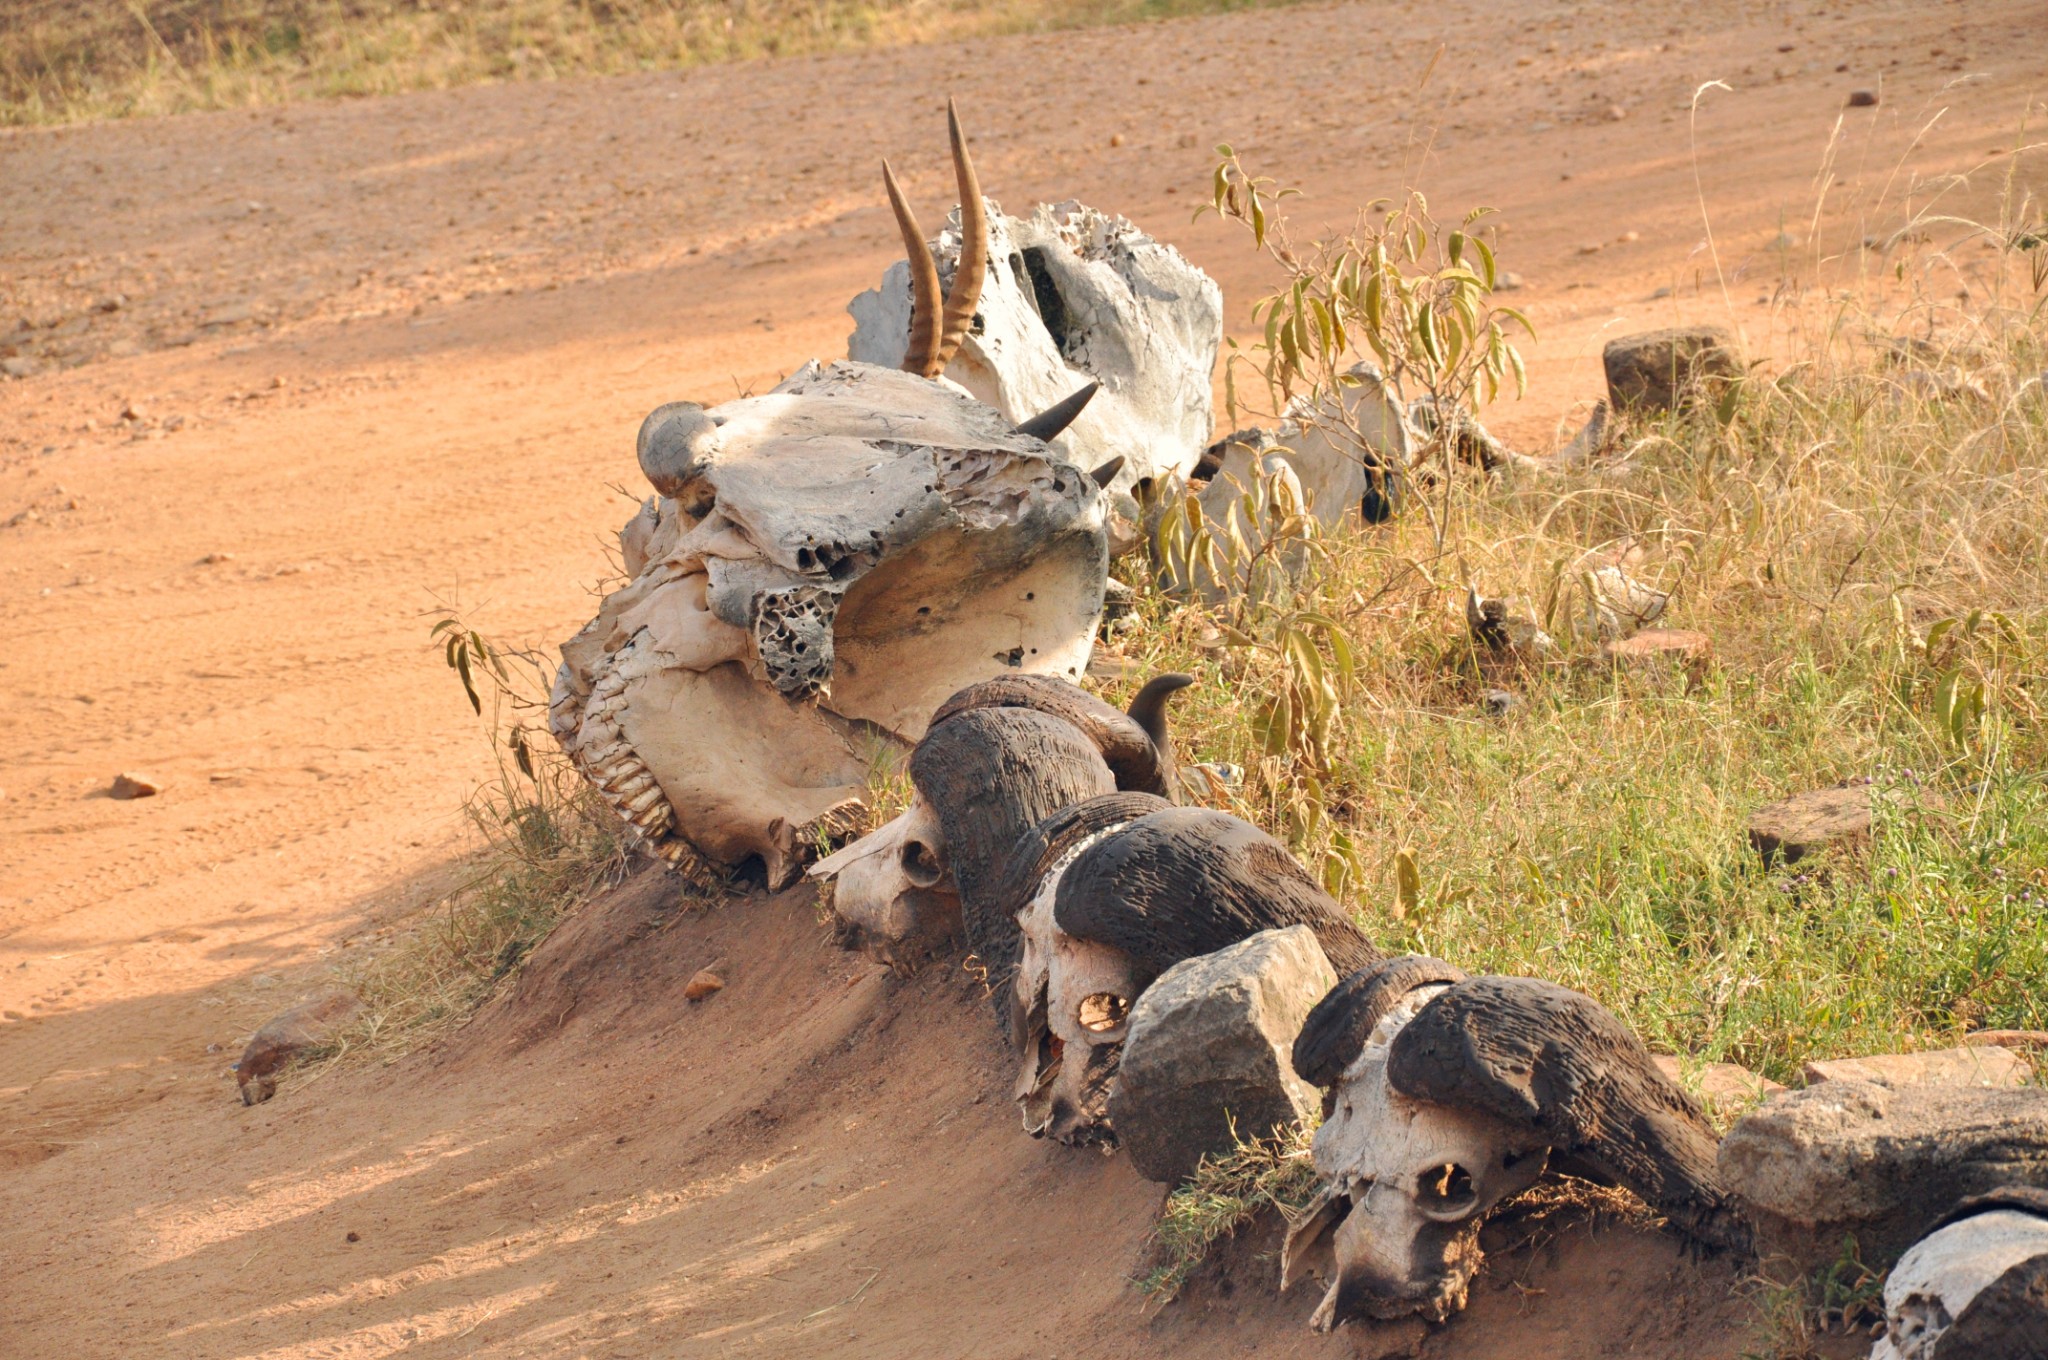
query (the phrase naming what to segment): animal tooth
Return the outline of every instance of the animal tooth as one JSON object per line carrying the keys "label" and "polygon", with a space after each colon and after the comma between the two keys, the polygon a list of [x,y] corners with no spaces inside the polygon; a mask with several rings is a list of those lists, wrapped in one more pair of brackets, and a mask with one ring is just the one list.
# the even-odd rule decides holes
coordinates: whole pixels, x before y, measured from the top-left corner
{"label": "animal tooth", "polygon": [[631,773],[611,786],[608,790],[613,797],[623,800],[634,798],[654,784],[654,776],[643,769],[635,773]]}
{"label": "animal tooth", "polygon": [[663,800],[665,796],[660,788],[657,786],[648,788],[631,798],[622,800],[620,805],[635,814],[644,813],[658,802]]}

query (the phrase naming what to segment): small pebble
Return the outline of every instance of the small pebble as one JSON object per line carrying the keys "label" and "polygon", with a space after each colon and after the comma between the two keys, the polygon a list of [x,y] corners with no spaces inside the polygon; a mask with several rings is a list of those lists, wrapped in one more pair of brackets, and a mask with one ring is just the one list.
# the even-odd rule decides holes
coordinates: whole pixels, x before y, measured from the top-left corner
{"label": "small pebble", "polygon": [[1604,116],[1609,121],[1623,121],[1627,116],[1627,111],[1621,105],[1612,105],[1607,108]]}
{"label": "small pebble", "polygon": [[1879,102],[1876,92],[1864,89],[1860,89],[1851,92],[1846,101],[1848,108],[1875,107]]}
{"label": "small pebble", "polygon": [[112,797],[123,800],[130,800],[157,796],[163,789],[162,781],[149,775],[132,772],[122,772],[115,777],[110,790]]}
{"label": "small pebble", "polygon": [[697,972],[686,985],[684,994],[687,1001],[694,1003],[701,1001],[723,989],[725,984],[722,978],[707,968]]}

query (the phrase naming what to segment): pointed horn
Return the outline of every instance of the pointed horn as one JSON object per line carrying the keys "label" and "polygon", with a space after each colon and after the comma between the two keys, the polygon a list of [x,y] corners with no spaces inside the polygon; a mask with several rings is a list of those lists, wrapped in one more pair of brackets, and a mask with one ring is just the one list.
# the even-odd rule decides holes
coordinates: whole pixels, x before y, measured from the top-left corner
{"label": "pointed horn", "polygon": [[910,339],[902,367],[906,371],[933,378],[944,366],[933,362],[940,341],[942,320],[939,277],[936,262],[919,226],[886,160],[883,164],[885,185],[902,238],[910,271],[913,296]]}
{"label": "pointed horn", "polygon": [[944,317],[931,375],[936,376],[951,362],[965,338],[978,305],[988,263],[988,231],[984,203],[953,100],[948,101],[949,130],[960,202],[962,245],[953,283],[945,302]]}
{"label": "pointed horn", "polygon": [[1091,382],[1059,402],[1014,427],[1013,433],[1027,435],[1048,442],[1064,431],[1079,415],[1099,389],[1099,382]]}
{"label": "pointed horn", "polygon": [[1166,673],[1148,682],[1130,704],[1127,713],[1146,733],[1163,756],[1171,754],[1166,719],[1166,706],[1172,694],[1195,683],[1193,676],[1182,673]]}
{"label": "pointed horn", "polygon": [[1125,456],[1119,455],[1096,467],[1090,474],[1090,478],[1101,489],[1106,489],[1114,479],[1125,463]]}

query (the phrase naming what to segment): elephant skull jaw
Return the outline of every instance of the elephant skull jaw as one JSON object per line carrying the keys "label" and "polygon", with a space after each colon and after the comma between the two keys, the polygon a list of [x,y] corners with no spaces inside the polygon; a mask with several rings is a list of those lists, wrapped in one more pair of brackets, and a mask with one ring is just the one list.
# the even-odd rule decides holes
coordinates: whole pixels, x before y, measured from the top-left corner
{"label": "elephant skull jaw", "polygon": [[961,926],[961,905],[947,860],[944,837],[934,810],[919,796],[903,814],[810,867],[809,876],[829,884],[830,900],[842,946],[858,949],[897,970],[909,970],[956,940]]}
{"label": "elephant skull jaw", "polygon": [[1283,1286],[1305,1270],[1329,1277],[1328,1289],[1310,1322],[1315,1331],[1328,1332],[1357,1317],[1389,1319],[1414,1314],[1439,1323],[1463,1307],[1482,1256],[1477,1239],[1481,1222],[1500,1201],[1534,1183],[1545,1170],[1548,1150],[1525,1131],[1489,1115],[1412,1099],[1393,1089],[1386,1076],[1388,1045],[1402,1026],[1444,986],[1418,987],[1382,1021],[1333,1091],[1330,1113],[1312,1143],[1312,1156],[1326,1189],[1309,1214],[1291,1231],[1283,1256]]}

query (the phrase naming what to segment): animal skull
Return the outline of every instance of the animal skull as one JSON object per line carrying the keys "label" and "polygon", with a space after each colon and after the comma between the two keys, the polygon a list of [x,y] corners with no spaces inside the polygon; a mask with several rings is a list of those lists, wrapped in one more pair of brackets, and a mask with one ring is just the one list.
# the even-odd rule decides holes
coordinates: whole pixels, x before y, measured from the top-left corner
{"label": "animal skull", "polygon": [[1283,1286],[1305,1268],[1332,1280],[1310,1324],[1325,1333],[1361,1312],[1385,1319],[1415,1313],[1439,1322],[1465,1305],[1469,1283],[1482,1259],[1477,1240],[1482,1220],[1500,1201],[1532,1185],[1546,1169],[1547,1149],[1529,1133],[1489,1114],[1414,1100],[1393,1089],[1385,1074],[1390,1041],[1424,1004],[1449,988],[1440,984],[1416,988],[1378,1024],[1337,1087],[1331,1110],[1312,1142],[1312,1158],[1326,1188],[1302,1224],[1290,1233],[1283,1264]]}
{"label": "animal skull", "polygon": [[[1122,499],[1168,477],[1186,474],[1212,436],[1211,375],[1222,338],[1222,296],[1217,285],[1172,247],[1156,241],[1127,221],[1075,202],[1040,206],[1027,218],[1008,217],[994,204],[987,205],[988,256],[974,325],[944,370],[945,376],[1015,420],[1022,420],[1093,380],[1104,389],[1053,446],[1070,461],[1090,469],[1117,455],[1125,460],[1110,487]],[[848,306],[857,326],[849,340],[849,357],[892,367],[904,361],[906,319],[913,309],[913,277],[907,261],[890,266],[878,288],[861,294]],[[936,254],[941,273],[956,278],[964,234],[957,216],[940,234]]]}
{"label": "animal skull", "polygon": [[2015,1186],[1966,1201],[1900,1257],[1884,1285],[1885,1331],[1870,1351],[1870,1360],[1963,1360],[1967,1357],[2016,1356],[2028,1350],[2039,1355],[2048,1336],[2048,1192]]}
{"label": "animal skull", "polygon": [[937,703],[966,683],[1012,668],[1077,676],[1087,662],[1108,562],[1101,505],[1094,483],[977,401],[916,376],[854,363],[806,367],[770,394],[705,409],[682,403],[657,410],[641,431],[641,461],[658,490],[620,535],[632,581],[604,601],[596,618],[563,647],[550,721],[562,746],[619,811],[656,842],[730,866],[759,855],[773,886],[790,881],[809,833],[857,807],[875,734],[913,742]]}
{"label": "animal skull", "polygon": [[1061,857],[1042,881],[1040,890],[1019,918],[1023,947],[1014,983],[1013,1038],[1021,1066],[1013,1090],[1027,1133],[1075,1146],[1111,1141],[1107,1109],[1132,1008],[1143,988],[1129,955],[1113,946],[1075,938],[1058,928],[1053,916],[1060,878],[1083,851],[1127,825],[1121,822],[1087,837]]}
{"label": "animal skull", "polygon": [[951,290],[941,298],[929,250],[885,165],[890,196],[918,277],[901,372],[857,362],[806,365],[770,393],[709,408],[681,401],[657,409],[640,428],[638,461],[656,492],[619,534],[628,581],[564,647],[549,714],[556,740],[611,805],[674,863],[761,864],[771,887],[789,883],[816,837],[844,826],[858,807],[875,745],[916,741],[936,704],[965,684],[1009,670],[1079,676],[1090,650],[1106,582],[1107,544],[1100,489],[1045,444],[1086,401],[1085,393],[1021,427],[937,377],[967,335],[986,258],[979,188],[955,117],[950,128],[968,235]]}
{"label": "animal skull", "polygon": [[1437,960],[1412,955],[1363,968],[1340,981],[1308,1015],[1292,1052],[1297,1074],[1326,1090],[1325,1117],[1311,1152],[1325,1185],[1311,1212],[1291,1230],[1283,1256],[1283,1287],[1306,1268],[1332,1280],[1311,1324],[1326,1332],[1358,1316],[1389,1318],[1415,1312],[1439,1322],[1461,1307],[1480,1260],[1480,1222],[1500,1201],[1533,1183],[1553,1160],[1580,1174],[1624,1185],[1709,1247],[1747,1248],[1750,1234],[1715,1169],[1716,1136],[1695,1102],[1664,1076],[1634,1033],[1591,998],[1533,978],[1467,977]]}

